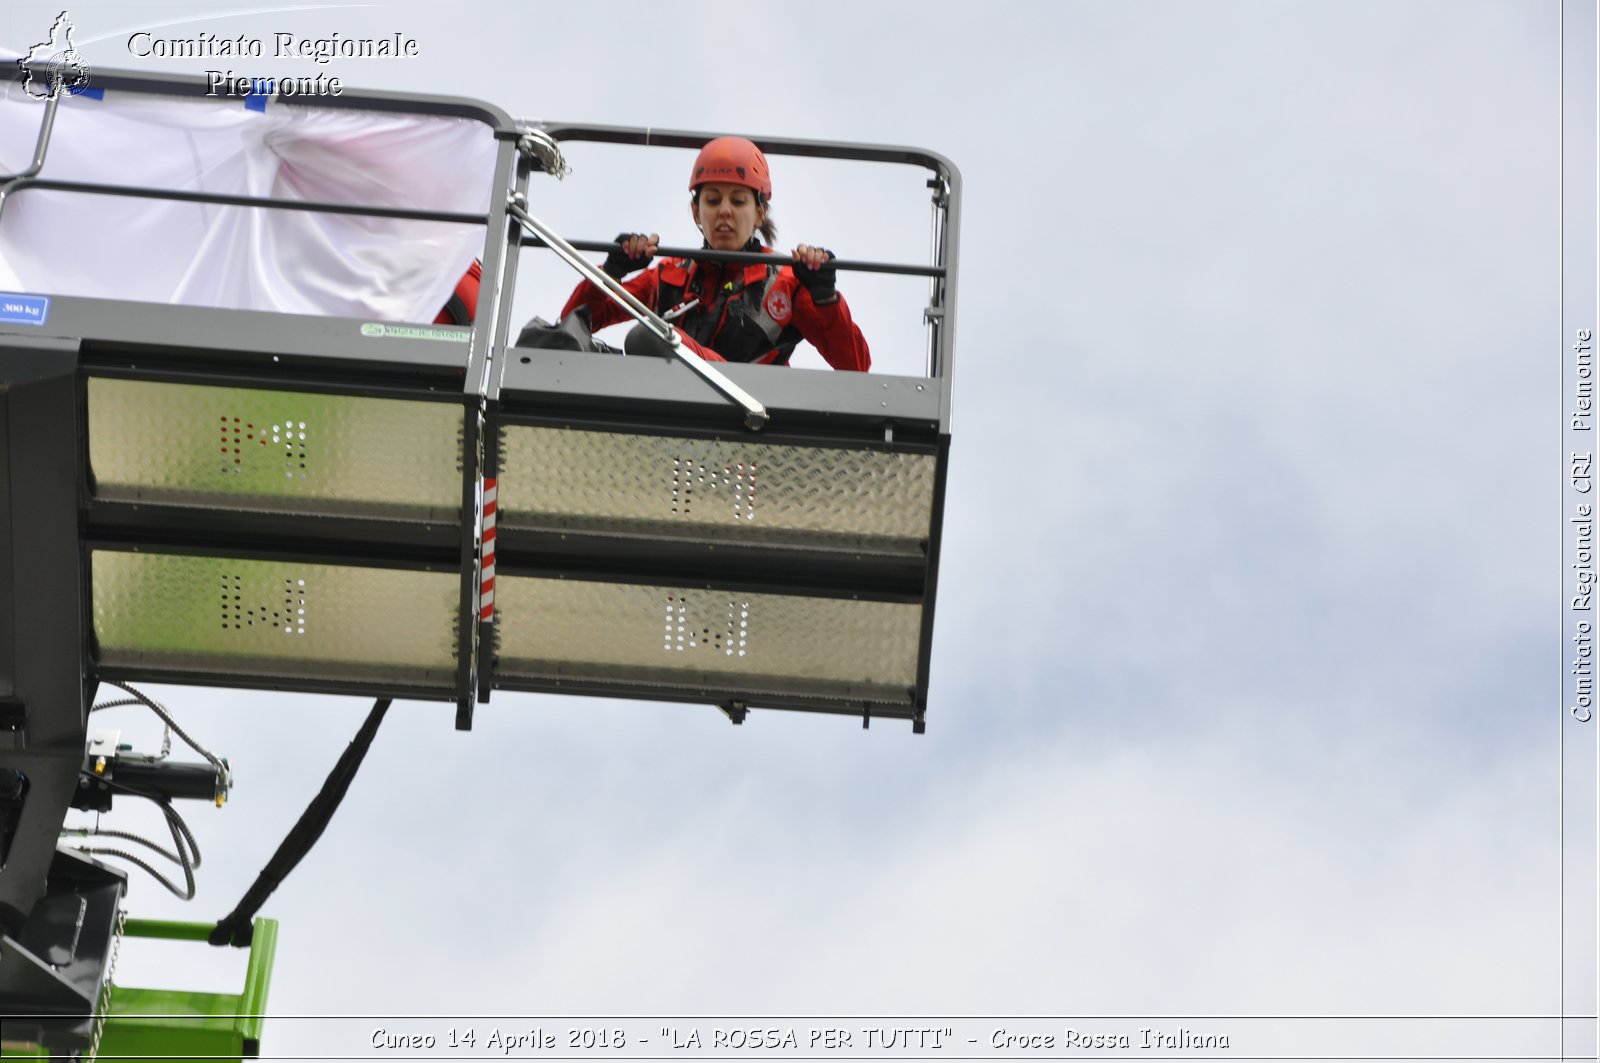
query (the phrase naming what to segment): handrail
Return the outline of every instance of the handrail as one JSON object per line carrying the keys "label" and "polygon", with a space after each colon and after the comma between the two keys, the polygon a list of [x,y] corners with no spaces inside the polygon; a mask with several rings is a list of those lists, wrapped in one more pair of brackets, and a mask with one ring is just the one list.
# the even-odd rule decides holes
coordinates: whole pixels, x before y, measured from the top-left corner
{"label": "handrail", "polygon": [[[910,147],[759,136],[753,139],[769,154],[913,165],[933,171],[933,227],[929,265],[836,259],[834,267],[841,270],[930,277],[930,298],[924,316],[929,335],[928,376],[948,381],[953,368],[953,338],[960,176],[954,164],[936,152]],[[173,190],[38,178],[61,96],[58,91],[48,100],[32,165],[20,174],[0,175],[0,213],[12,192],[33,190],[130,197],[496,227],[506,216],[506,205],[493,201],[486,213],[420,210]],[[531,129],[553,139],[694,149],[719,133],[553,122],[514,123],[502,110],[475,100],[384,92],[361,92],[312,100],[288,96],[281,103],[291,106],[351,107],[470,118],[489,124],[498,140],[524,137]],[[200,77],[96,70],[97,86],[144,93],[199,97],[206,94],[206,81]],[[659,247],[658,254],[695,260],[769,264],[786,262],[781,256],[693,248]],[[503,313],[512,293],[492,283],[485,295]],[[616,244],[598,241],[577,241],[567,246],[583,251],[607,251]],[[735,398],[752,418],[760,419],[758,402]],[[521,246],[550,247],[542,235],[520,239]],[[712,383],[732,399],[731,383]],[[21,79],[20,67],[7,80]]]}
{"label": "handrail", "polygon": [[[480,122],[493,128],[497,137],[513,137],[520,134],[519,126],[505,110],[487,102],[468,97],[347,88],[338,95],[299,96],[275,92],[266,97],[276,106],[339,110],[361,110],[462,118]],[[93,88],[149,94],[217,100],[204,76],[164,72],[149,72],[95,66],[92,75]],[[27,74],[21,63],[5,63],[0,68],[9,70],[0,80],[21,82]],[[232,102],[243,103],[243,97],[232,97]]]}
{"label": "handrail", "polygon": [[46,109],[36,141],[34,154],[29,167],[17,173],[0,175],[0,185],[7,185],[14,180],[36,176],[40,172],[44,164],[57,110],[62,93],[58,91],[51,94],[46,103]]}
{"label": "handrail", "polygon": [[[766,154],[789,155],[850,161],[870,161],[921,166],[944,176],[959,172],[950,160],[931,150],[907,146],[792,138],[747,134]],[[539,129],[557,140],[698,149],[711,139],[724,134],[718,132],[604,125],[555,121],[528,120],[522,124]]]}
{"label": "handrail", "polygon": [[[723,251],[707,248],[657,246],[656,257],[739,264],[780,265],[792,264],[792,257],[784,254],[740,251]],[[942,266],[832,259],[829,263],[836,270],[933,277],[944,277],[947,272]],[[621,246],[612,241],[567,240],[568,245],[579,250],[610,253]],[[521,240],[521,246],[544,247],[550,246],[537,237],[526,237]]]}
{"label": "handrail", "polygon": [[[939,153],[915,147],[747,135],[765,154],[911,165],[930,170],[934,218],[930,266],[905,268],[894,264],[851,262],[848,267],[864,272],[905,273],[931,277],[929,304],[924,313],[929,339],[927,376],[949,382],[953,374],[953,346],[959,233],[960,173],[954,163]],[[531,120],[523,123],[557,140],[654,147],[697,149],[726,131],[716,132]],[[713,259],[711,255],[739,255],[743,252],[707,252],[701,249],[658,248],[658,253],[676,257]],[[572,244],[585,250],[601,251],[613,246],[586,241],[587,246]],[[941,420],[948,424],[949,392],[945,388]],[[771,261],[765,255],[752,261]],[[737,258],[720,258],[724,261],[742,261]],[[848,268],[840,261],[835,268]]]}
{"label": "handrail", "polygon": [[0,191],[0,213],[3,213],[5,196],[11,192],[28,190],[73,192],[86,194],[167,200],[336,214],[356,215],[422,221],[483,225],[490,221],[490,214],[423,210],[412,208],[390,208],[344,203],[160,189],[146,186],[121,185],[24,177],[19,177]]}
{"label": "handrail", "polygon": [[[483,213],[425,210],[201,192],[158,189],[149,187],[39,178],[53,131],[56,113],[63,94],[59,88],[48,96],[31,166],[17,174],[0,175],[0,217],[11,192],[38,190],[189,202],[473,225],[491,224],[497,216],[493,208]],[[474,120],[490,126],[497,140],[508,139],[520,133],[504,111],[477,100],[453,97],[411,96],[394,92],[365,91],[312,99],[293,96],[281,97],[282,105],[338,109],[355,108]],[[95,70],[96,87],[171,97],[210,96],[205,79],[197,76]],[[27,73],[20,64],[3,80],[20,81]]]}
{"label": "handrail", "polygon": [[55,119],[62,93],[58,90],[49,96],[36,140],[34,154],[30,164],[27,168],[14,174],[0,175],[0,211],[2,211],[6,197],[18,183],[34,177],[42,170],[46,157],[54,126]]}

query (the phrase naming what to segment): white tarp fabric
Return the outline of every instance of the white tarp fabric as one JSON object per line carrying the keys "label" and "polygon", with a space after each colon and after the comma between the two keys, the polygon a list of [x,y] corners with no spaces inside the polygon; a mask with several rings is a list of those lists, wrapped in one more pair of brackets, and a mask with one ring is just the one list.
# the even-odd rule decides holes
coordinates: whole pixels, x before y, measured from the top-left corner
{"label": "white tarp fabric", "polygon": [[[483,227],[53,191],[19,190],[7,196],[0,214],[0,290],[100,297],[397,321],[432,321],[483,244]],[[491,128],[474,120],[321,108],[268,102],[264,110],[249,109],[243,99],[181,99],[106,89],[101,98],[81,94],[62,98],[41,178],[454,212],[484,212],[491,191],[495,146]],[[24,171],[32,159],[45,104],[11,81],[0,98],[0,175]]]}

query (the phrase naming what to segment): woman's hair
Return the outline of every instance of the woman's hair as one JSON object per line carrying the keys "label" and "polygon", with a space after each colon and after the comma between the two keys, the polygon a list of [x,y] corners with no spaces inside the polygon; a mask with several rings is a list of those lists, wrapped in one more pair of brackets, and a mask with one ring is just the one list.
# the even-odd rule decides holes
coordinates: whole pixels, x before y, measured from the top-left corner
{"label": "woman's hair", "polygon": [[[763,207],[763,217],[757,228],[765,245],[773,247],[776,243],[778,230],[766,201],[758,193],[754,193],[759,207]],[[691,200],[692,205],[697,208],[701,190],[697,188],[692,191]]]}

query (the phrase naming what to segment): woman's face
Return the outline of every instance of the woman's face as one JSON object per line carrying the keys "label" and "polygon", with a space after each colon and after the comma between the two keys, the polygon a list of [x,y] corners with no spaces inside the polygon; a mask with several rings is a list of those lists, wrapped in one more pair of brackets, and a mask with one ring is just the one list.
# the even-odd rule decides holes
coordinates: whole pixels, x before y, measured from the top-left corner
{"label": "woman's face", "polygon": [[743,248],[764,217],[765,207],[758,206],[755,191],[741,185],[724,183],[709,183],[701,186],[698,201],[691,204],[694,217],[712,250],[739,250]]}

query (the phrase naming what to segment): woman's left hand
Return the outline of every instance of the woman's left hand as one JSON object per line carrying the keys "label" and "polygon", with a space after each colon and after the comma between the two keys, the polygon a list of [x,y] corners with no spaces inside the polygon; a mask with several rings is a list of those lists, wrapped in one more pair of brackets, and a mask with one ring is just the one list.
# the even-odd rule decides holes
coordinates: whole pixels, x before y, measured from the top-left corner
{"label": "woman's left hand", "polygon": [[803,262],[807,268],[814,271],[818,269],[833,256],[830,251],[819,246],[800,244],[792,250],[792,257],[798,262]]}
{"label": "woman's left hand", "polygon": [[825,248],[802,244],[793,249],[792,254],[795,263],[792,268],[797,278],[811,296],[816,305],[826,305],[837,300],[836,283],[836,271],[832,264],[833,253]]}

